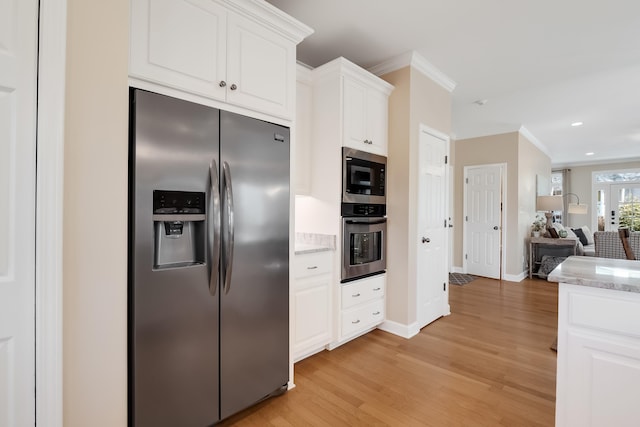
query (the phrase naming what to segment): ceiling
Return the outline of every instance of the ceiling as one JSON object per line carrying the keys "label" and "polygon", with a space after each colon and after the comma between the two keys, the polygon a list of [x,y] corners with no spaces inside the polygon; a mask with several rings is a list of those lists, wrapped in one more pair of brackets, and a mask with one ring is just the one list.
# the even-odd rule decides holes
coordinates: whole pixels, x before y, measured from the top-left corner
{"label": "ceiling", "polygon": [[[457,84],[453,92],[452,137],[460,139],[515,131],[523,127],[551,158],[554,165],[573,165],[640,158],[640,0],[585,1],[581,0],[539,0],[535,1],[471,0],[266,0],[275,6],[313,28],[316,32],[298,46],[298,59],[314,68],[341,55],[366,69],[409,51],[416,51]],[[570,125],[577,121],[585,123],[577,128]],[[473,102],[486,99],[484,106]]]}

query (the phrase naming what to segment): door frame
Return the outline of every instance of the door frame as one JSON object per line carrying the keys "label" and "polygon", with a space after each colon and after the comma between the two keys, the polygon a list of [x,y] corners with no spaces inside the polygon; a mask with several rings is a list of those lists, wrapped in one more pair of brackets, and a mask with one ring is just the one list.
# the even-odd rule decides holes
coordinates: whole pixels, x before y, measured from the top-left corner
{"label": "door frame", "polygon": [[63,204],[65,93],[67,0],[51,0],[39,3],[38,78],[38,93],[36,151],[36,224],[35,303],[36,388],[35,392],[36,408],[35,423],[56,427],[63,427],[63,383],[62,379],[63,359],[63,254]]}
{"label": "door frame", "polygon": [[506,240],[506,222],[508,205],[507,200],[507,180],[505,179],[507,175],[507,163],[494,163],[492,164],[483,164],[464,166],[463,183],[464,188],[463,195],[463,213],[462,217],[463,225],[463,251],[462,255],[463,267],[463,271],[466,275],[467,271],[467,257],[465,256],[468,252],[467,222],[465,218],[468,214],[467,212],[468,208],[467,204],[468,190],[466,183],[468,177],[468,173],[470,169],[489,167],[500,167],[500,178],[501,186],[500,195],[501,199],[500,230],[501,235],[499,240],[501,246],[499,249],[499,260],[500,264],[499,273],[499,280],[503,280],[505,276],[505,262]]}

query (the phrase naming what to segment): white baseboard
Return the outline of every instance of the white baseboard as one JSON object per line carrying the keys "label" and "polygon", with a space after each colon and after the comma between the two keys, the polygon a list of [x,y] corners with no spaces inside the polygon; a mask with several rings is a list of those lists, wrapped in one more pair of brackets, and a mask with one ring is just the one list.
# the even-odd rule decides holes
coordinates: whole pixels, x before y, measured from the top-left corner
{"label": "white baseboard", "polygon": [[459,273],[464,274],[464,269],[463,267],[455,266],[451,266],[451,273]]}
{"label": "white baseboard", "polygon": [[516,282],[520,282],[525,279],[529,275],[525,272],[521,272],[520,274],[516,275],[505,274],[502,279],[506,281]]}
{"label": "white baseboard", "polygon": [[410,325],[406,325],[393,321],[387,320],[377,327],[379,329],[385,331],[404,338],[409,339],[419,333],[420,329],[415,322]]}

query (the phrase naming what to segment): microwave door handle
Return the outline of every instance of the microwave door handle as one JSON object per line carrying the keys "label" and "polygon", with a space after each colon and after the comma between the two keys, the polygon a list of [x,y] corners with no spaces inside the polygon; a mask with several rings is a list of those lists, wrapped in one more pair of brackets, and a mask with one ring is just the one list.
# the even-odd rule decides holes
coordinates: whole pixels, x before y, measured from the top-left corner
{"label": "microwave door handle", "polygon": [[374,220],[358,220],[354,219],[350,220],[346,220],[347,225],[348,224],[366,224],[364,225],[382,224],[387,222],[386,218],[382,218],[384,219]]}
{"label": "microwave door handle", "polygon": [[218,171],[215,159],[212,159],[209,166],[210,178],[210,187],[212,202],[212,211],[210,214],[210,229],[209,252],[210,256],[209,265],[209,292],[213,297],[216,293],[218,281],[218,273],[220,261],[220,238],[221,236],[220,199]]}
{"label": "microwave door handle", "polygon": [[229,294],[231,283],[232,268],[234,249],[234,210],[233,195],[231,175],[229,164],[225,161],[223,164],[223,168],[225,195],[225,205],[227,217],[227,232],[225,248],[225,255],[226,261],[224,279],[224,290],[225,294]]}

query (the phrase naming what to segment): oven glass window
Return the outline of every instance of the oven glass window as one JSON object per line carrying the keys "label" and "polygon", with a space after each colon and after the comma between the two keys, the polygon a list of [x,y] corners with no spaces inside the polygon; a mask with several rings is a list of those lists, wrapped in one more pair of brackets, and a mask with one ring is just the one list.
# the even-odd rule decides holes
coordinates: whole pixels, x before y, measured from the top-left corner
{"label": "oven glass window", "polygon": [[350,238],[350,265],[358,265],[370,263],[380,260],[382,257],[382,250],[381,246],[382,232],[378,230],[377,232],[351,233]]}

